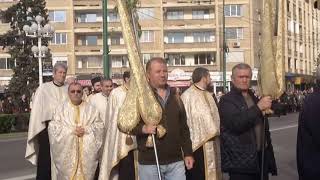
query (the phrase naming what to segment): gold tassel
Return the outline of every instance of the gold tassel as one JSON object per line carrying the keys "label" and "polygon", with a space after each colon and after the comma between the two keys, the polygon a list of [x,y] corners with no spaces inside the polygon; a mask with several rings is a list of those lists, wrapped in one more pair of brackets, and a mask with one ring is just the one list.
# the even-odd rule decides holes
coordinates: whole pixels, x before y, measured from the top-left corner
{"label": "gold tassel", "polygon": [[133,144],[133,140],[131,136],[129,134],[128,136],[127,134],[126,139],[125,141],[126,145],[131,146]]}
{"label": "gold tassel", "polygon": [[153,146],[153,142],[152,137],[153,136],[149,135],[146,142],[146,147],[152,148]]}
{"label": "gold tassel", "polygon": [[157,136],[158,138],[162,138],[166,133],[166,129],[161,125],[158,125],[157,128]]}

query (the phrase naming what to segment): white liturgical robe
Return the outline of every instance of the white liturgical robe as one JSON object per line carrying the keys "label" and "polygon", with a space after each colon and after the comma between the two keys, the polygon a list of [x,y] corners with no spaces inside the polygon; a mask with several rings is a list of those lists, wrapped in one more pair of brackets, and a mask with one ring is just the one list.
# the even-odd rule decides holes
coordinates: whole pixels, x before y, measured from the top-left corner
{"label": "white liturgical robe", "polygon": [[99,180],[108,180],[112,179],[113,180],[117,179],[117,175],[111,173],[112,169],[118,164],[120,160],[126,157],[130,151],[137,148],[136,139],[134,136],[131,136],[133,140],[133,144],[129,145],[126,144],[126,139],[127,135],[119,131],[117,124],[118,114],[121,107],[126,97],[127,91],[125,86],[120,86],[112,91],[110,95],[106,113],[106,127],[107,127],[105,140],[103,154],[101,163],[100,168]]}
{"label": "white liturgical robe", "polygon": [[[53,119],[49,124],[48,131],[53,164],[56,170],[56,179],[61,180],[92,180],[94,177],[98,162],[98,155],[102,144],[104,129],[104,125],[100,117],[98,110],[93,106],[91,104],[84,101],[78,106],[73,105],[68,99],[59,107],[55,111]],[[85,130],[85,134],[81,137],[75,136],[75,130],[76,126],[82,126]]]}
{"label": "white liturgical robe", "polygon": [[52,119],[54,111],[57,107],[60,104],[66,100],[68,96],[67,91],[67,86],[65,85],[59,87],[52,82],[48,82],[41,85],[36,91],[33,100],[31,109],[31,113],[29,122],[29,126],[27,144],[25,158],[36,166],[38,158],[38,141],[37,137],[41,131],[43,131],[46,127],[46,121],[50,121]]}
{"label": "white liturgical robe", "polygon": [[101,92],[96,94],[95,94],[89,99],[89,103],[90,103],[97,108],[100,114],[101,118],[104,122],[105,123],[106,114],[106,110],[108,101],[108,97]]}

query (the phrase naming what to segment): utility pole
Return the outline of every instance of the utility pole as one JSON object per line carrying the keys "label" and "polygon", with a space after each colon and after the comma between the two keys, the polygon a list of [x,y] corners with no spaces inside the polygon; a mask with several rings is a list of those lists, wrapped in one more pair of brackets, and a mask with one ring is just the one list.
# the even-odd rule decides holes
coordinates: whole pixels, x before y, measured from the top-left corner
{"label": "utility pole", "polygon": [[107,0],[103,0],[103,72],[105,77],[108,78],[110,77],[110,66],[108,54],[109,54],[108,41],[108,24],[107,17],[108,13],[107,8]]}
{"label": "utility pole", "polygon": [[223,11],[222,10],[223,14],[222,23],[223,29],[222,27],[223,33],[223,37],[222,35],[223,41],[223,54],[222,52],[223,56],[223,91],[225,94],[227,90],[226,87],[227,89],[226,74],[226,42],[225,31],[226,33],[225,28],[225,0],[223,0],[223,9],[222,7]]}

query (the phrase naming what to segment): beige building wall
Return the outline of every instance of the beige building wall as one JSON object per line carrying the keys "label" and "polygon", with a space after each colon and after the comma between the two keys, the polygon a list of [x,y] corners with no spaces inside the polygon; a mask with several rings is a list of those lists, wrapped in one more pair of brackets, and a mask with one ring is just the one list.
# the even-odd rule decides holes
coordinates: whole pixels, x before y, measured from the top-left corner
{"label": "beige building wall", "polygon": [[[192,71],[199,66],[207,67],[212,73],[215,83],[215,90],[221,89],[222,73],[222,21],[223,13],[222,0],[199,0],[195,1],[183,0],[141,0],[138,6],[139,22],[141,26],[142,34],[140,45],[144,63],[153,56],[161,56],[168,60],[170,75],[169,79],[189,81],[185,77],[190,76]],[[55,32],[62,42],[49,44],[53,55],[53,62],[66,60],[69,67],[68,75],[79,76],[103,73],[102,50],[103,46],[102,27],[102,0],[74,0],[70,1],[62,0],[48,1],[46,6],[50,12],[57,12],[57,19],[61,18],[58,13],[65,12],[65,20],[57,22],[53,21],[49,22],[55,27]],[[287,21],[286,26],[288,30],[286,34],[285,67],[287,73],[294,76],[307,75],[313,75],[316,58],[320,51],[320,11],[313,8],[314,0],[288,0],[286,5]],[[255,74],[259,65],[261,52],[264,48],[260,46],[261,3],[255,0],[225,0],[226,24],[226,42],[228,47],[227,62],[227,74],[229,75],[232,67],[239,62],[245,62],[255,68]],[[108,32],[109,58],[113,78],[120,78],[122,73],[128,69],[127,53],[118,16],[115,10],[115,0],[108,0]],[[7,77],[11,70],[0,70],[0,78]],[[0,32],[5,31],[6,25],[0,24]],[[3,9],[11,3],[0,3]],[[4,52],[0,52],[0,56],[7,56]],[[66,40],[63,42],[64,34],[66,34]]]}

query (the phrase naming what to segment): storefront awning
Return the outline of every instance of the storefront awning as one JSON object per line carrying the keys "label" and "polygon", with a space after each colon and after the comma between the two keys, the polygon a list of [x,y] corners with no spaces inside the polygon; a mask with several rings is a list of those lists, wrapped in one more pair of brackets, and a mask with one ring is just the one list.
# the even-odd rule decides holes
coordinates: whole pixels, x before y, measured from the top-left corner
{"label": "storefront awning", "polygon": [[167,82],[170,87],[187,87],[191,85],[191,82],[189,81],[169,81]]}

